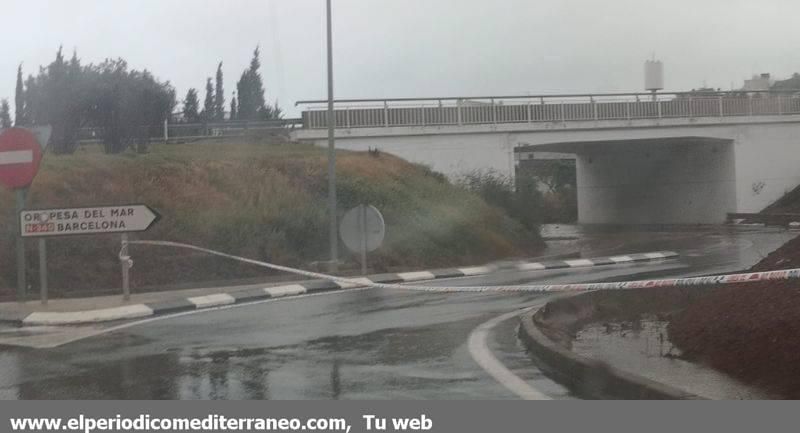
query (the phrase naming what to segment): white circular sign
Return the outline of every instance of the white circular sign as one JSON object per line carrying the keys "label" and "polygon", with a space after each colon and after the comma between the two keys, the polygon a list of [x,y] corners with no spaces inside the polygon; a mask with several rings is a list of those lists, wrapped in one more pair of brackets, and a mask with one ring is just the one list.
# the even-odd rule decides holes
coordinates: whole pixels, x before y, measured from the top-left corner
{"label": "white circular sign", "polygon": [[373,206],[369,205],[359,205],[349,210],[343,217],[340,224],[340,236],[347,248],[354,252],[360,252],[363,250],[367,252],[373,251],[381,246],[385,235],[385,225],[383,217],[379,210]]}

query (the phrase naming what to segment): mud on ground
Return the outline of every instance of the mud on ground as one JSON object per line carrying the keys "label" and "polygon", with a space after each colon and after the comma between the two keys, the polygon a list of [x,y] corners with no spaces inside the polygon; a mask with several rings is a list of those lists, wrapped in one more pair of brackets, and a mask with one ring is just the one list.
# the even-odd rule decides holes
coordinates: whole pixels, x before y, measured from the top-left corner
{"label": "mud on ground", "polygon": [[[750,384],[792,399],[800,398],[800,280],[789,280],[721,286],[715,288],[679,313],[670,317],[669,338],[682,352],[686,359],[697,362],[702,362]],[[753,272],[800,267],[800,238],[795,238],[752,267]]]}

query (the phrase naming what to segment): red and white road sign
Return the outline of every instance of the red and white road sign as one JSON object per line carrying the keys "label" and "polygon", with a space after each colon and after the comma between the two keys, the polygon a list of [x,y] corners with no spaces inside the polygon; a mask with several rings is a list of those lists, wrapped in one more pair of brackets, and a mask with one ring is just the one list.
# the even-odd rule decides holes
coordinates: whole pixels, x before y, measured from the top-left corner
{"label": "red and white road sign", "polygon": [[21,128],[10,128],[5,130],[0,135],[0,183],[11,189],[25,188],[31,184],[39,168],[42,156],[41,147],[32,131]]}

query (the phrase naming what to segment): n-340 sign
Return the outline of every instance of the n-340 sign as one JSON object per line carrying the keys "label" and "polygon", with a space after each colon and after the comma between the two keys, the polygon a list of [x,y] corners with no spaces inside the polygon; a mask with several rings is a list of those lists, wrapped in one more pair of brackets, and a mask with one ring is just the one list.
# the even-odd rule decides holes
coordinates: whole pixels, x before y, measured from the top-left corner
{"label": "n-340 sign", "polygon": [[119,205],[115,206],[76,208],[28,210],[19,212],[21,236],[30,237],[76,235],[135,232],[147,230],[160,216],[146,205]]}

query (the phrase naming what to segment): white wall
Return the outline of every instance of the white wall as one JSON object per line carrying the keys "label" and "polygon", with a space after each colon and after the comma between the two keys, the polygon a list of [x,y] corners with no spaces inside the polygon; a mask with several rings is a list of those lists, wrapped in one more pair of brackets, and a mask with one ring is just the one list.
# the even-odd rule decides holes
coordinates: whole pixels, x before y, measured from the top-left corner
{"label": "white wall", "polygon": [[732,144],[698,144],[682,143],[678,145],[663,144],[642,146],[634,142],[620,145],[614,145],[612,149],[593,149],[577,155],[577,173],[579,221],[583,223],[612,224],[666,224],[721,223],[725,221],[727,212],[736,211],[735,160]]}
{"label": "white wall", "polygon": [[[452,179],[475,170],[493,170],[504,175],[513,177],[513,143],[509,138],[509,134],[464,134],[466,135],[373,137],[362,139],[337,138],[336,143],[337,149],[365,151],[371,148],[392,154],[412,162],[428,165],[434,170],[445,174]],[[317,141],[317,145],[327,145],[327,141]]]}
{"label": "white wall", "polygon": [[800,125],[792,124],[775,124],[771,125],[740,126],[735,128],[735,142],[737,189],[737,211],[742,212],[758,212],[800,184]]}

